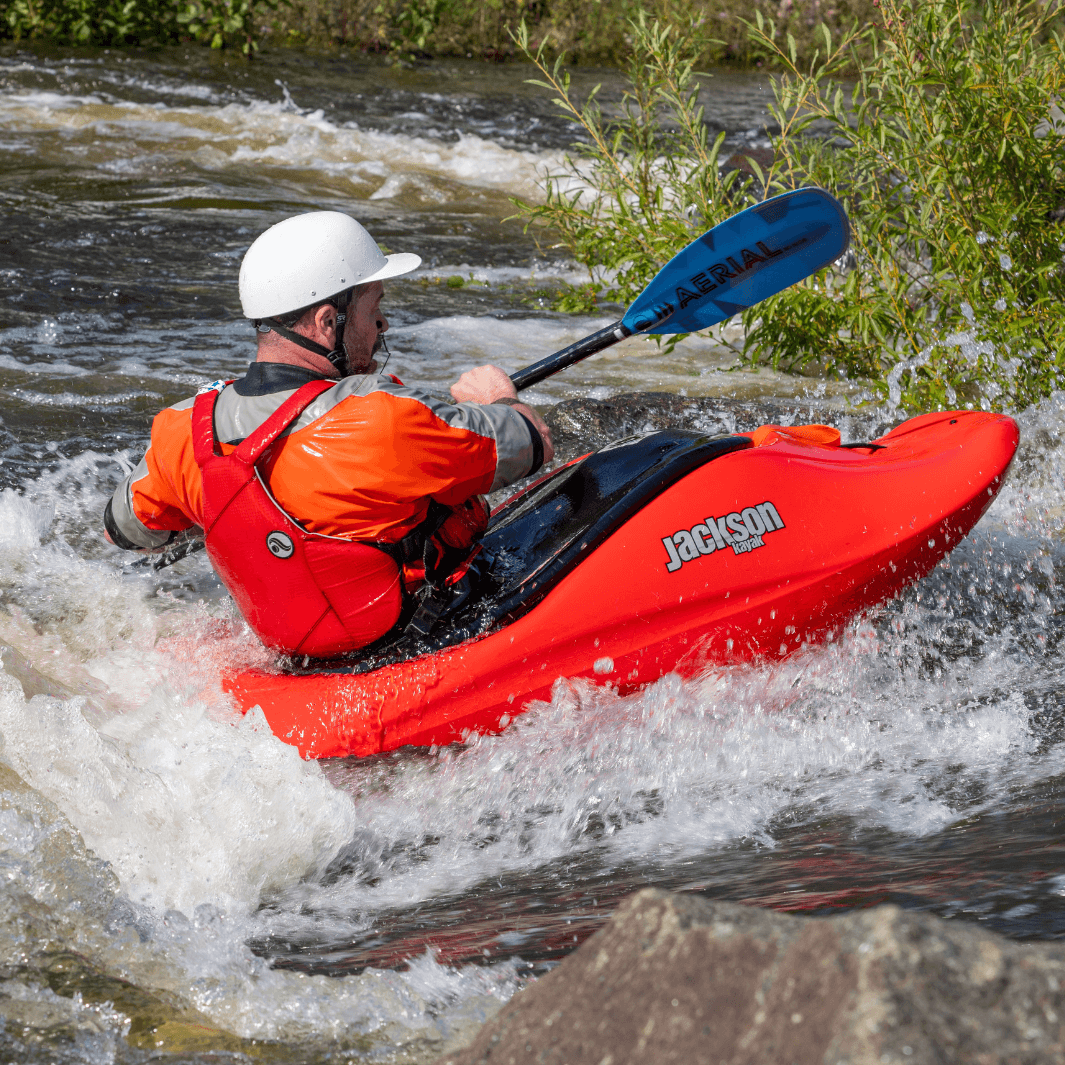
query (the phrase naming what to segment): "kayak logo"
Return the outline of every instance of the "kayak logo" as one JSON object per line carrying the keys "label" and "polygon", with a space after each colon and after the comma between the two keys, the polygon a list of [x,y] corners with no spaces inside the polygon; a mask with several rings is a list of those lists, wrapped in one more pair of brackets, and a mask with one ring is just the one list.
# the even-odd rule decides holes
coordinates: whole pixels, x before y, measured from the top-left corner
{"label": "kayak logo", "polygon": [[668,555],[667,572],[676,572],[685,563],[730,546],[736,556],[764,546],[764,535],[786,528],[773,502],[768,501],[717,518],[710,517],[688,529],[681,529],[661,541]]}
{"label": "kayak logo", "polygon": [[286,534],[280,531],[271,531],[266,538],[266,544],[270,552],[276,557],[280,559],[288,559],[294,552],[294,544],[291,538]]}
{"label": "kayak logo", "polygon": [[754,246],[759,250],[744,248],[737,254],[742,263],[738,261],[736,256],[727,256],[723,262],[716,263],[689,278],[687,286],[677,285],[676,294],[681,309],[715,289],[730,279],[735,278],[759,264],[783,254],[786,249],[772,250],[763,241],[757,241]]}

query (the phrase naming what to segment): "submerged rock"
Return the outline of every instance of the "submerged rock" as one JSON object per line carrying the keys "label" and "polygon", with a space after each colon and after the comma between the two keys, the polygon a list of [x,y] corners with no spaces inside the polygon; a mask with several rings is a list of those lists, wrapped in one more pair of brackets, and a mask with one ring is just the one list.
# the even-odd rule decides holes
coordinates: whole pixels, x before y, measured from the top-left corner
{"label": "submerged rock", "polygon": [[1050,1063],[1065,1060],[1065,949],[1055,945],[1014,942],[979,928],[886,906],[829,918],[808,918],[647,889],[630,898],[596,934],[546,976],[516,995],[465,1049],[441,1058],[439,1065],[635,1065],[639,1063],[705,1065],[792,1065],[969,1062]]}
{"label": "submerged rock", "polygon": [[767,422],[788,424],[812,420],[809,405],[800,403],[793,404],[740,402],[714,397],[689,397],[668,393],[640,392],[621,394],[608,399],[578,398],[562,402],[541,412],[551,429],[557,456],[565,460],[639,433],[676,428],[694,429],[711,435],[751,430]]}

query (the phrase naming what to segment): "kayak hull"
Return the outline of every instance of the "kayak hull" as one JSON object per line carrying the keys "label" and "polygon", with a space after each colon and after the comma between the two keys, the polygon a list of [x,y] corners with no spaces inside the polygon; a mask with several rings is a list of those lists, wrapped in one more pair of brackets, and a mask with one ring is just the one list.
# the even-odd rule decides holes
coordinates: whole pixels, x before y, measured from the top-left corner
{"label": "kayak hull", "polygon": [[474,734],[498,732],[535,700],[548,700],[557,678],[589,677],[626,694],[672,671],[689,677],[711,665],[784,657],[837,631],[860,612],[891,597],[931,570],[970,531],[998,491],[1018,443],[1018,427],[1009,417],[981,412],[950,412],[911,419],[867,448],[805,442],[783,431],[761,434],[761,444],[722,455],[683,476],[634,513],[524,614],[476,639],[365,673],[247,670],[226,675],[222,684],[243,711],[259,706],[274,733],[310,758],[373,754],[407,745],[445,745]]}

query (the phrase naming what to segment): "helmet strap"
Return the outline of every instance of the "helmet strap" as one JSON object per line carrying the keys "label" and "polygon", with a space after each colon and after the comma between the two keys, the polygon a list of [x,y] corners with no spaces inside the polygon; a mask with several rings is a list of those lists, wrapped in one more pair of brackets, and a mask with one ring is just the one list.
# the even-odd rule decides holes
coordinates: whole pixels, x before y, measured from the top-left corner
{"label": "helmet strap", "polygon": [[342,341],[347,317],[346,310],[350,297],[351,289],[341,292],[334,300],[326,301],[336,307],[335,346],[332,352],[324,346],[290,329],[274,318],[264,318],[256,321],[256,327],[264,326],[286,339],[328,360],[337,370],[341,377],[347,376],[347,355]]}
{"label": "helmet strap", "polygon": [[351,289],[340,294],[335,305],[337,313],[335,327],[335,348],[333,352],[326,356],[336,367],[341,377],[346,376],[348,372],[346,352],[343,339],[347,316],[346,311],[349,302]]}

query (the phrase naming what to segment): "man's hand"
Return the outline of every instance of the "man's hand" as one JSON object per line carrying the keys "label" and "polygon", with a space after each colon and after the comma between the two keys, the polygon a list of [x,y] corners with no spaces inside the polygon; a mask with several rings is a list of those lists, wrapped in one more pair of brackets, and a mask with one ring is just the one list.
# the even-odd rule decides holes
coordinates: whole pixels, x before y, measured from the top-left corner
{"label": "man's hand", "polygon": [[480,404],[490,404],[505,399],[517,399],[517,392],[512,382],[505,372],[493,365],[486,365],[465,372],[451,388],[451,395],[458,402],[468,402]]}
{"label": "man's hand", "polygon": [[545,465],[553,459],[554,451],[550,430],[538,413],[526,404],[517,402],[517,392],[510,378],[500,369],[492,365],[487,365],[465,372],[451,388],[451,395],[458,402],[485,404],[504,402],[512,406],[527,418],[538,431],[542,439]]}

